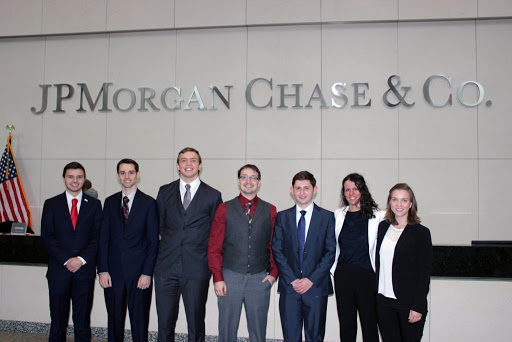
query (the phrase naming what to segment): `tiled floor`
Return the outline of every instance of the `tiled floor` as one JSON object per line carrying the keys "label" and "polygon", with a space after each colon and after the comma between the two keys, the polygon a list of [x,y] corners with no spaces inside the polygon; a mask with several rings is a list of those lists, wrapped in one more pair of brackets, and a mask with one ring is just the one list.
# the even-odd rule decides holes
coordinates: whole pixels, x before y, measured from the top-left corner
{"label": "tiled floor", "polygon": [[[48,342],[48,335],[40,334],[34,334],[15,332],[0,331],[0,341],[3,342]],[[92,339],[92,342],[104,342],[107,340],[97,339]],[[67,341],[70,342],[74,341],[74,338],[68,336]]]}

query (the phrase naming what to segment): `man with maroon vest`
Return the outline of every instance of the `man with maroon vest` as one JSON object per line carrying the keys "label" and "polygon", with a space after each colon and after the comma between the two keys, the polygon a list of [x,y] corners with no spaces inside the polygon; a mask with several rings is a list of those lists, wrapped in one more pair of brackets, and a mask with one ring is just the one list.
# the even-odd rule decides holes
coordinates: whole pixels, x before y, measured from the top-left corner
{"label": "man with maroon vest", "polygon": [[274,223],[277,215],[277,211],[275,206],[258,198],[257,193],[261,183],[261,171],[254,165],[248,164],[241,167],[238,171],[238,183],[241,192],[239,196],[220,205],[216,212],[209,239],[208,260],[213,279],[215,292],[218,297],[219,321],[219,342],[229,342],[236,341],[242,306],[244,302],[245,308],[250,342],[265,342],[268,311],[270,298],[270,290],[278,275],[278,271],[273,259],[271,245]]}

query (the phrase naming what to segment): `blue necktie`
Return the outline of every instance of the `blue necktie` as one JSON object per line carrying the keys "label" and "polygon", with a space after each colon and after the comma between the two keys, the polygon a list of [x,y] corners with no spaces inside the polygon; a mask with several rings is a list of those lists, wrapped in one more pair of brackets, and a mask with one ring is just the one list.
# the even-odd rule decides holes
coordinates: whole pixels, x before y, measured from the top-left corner
{"label": "blue necktie", "polygon": [[301,216],[298,223],[298,232],[299,251],[300,265],[302,271],[302,269],[303,255],[305,243],[306,227],[305,217],[306,211],[304,210],[300,210]]}

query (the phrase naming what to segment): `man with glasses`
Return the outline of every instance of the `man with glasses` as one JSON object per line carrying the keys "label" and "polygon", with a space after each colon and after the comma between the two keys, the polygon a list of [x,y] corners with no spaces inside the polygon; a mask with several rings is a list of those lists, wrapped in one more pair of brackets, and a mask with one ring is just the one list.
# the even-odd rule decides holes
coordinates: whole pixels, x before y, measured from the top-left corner
{"label": "man with glasses", "polygon": [[277,215],[277,211],[275,206],[257,197],[257,193],[261,184],[261,171],[254,165],[248,164],[241,167],[238,171],[238,183],[240,190],[239,196],[220,205],[216,212],[209,239],[208,260],[213,279],[215,292],[218,297],[219,321],[219,332],[218,341],[223,342],[236,341],[242,306],[244,302],[250,341],[266,342],[266,330],[271,286],[276,280],[278,272],[272,256],[271,244],[274,224]]}

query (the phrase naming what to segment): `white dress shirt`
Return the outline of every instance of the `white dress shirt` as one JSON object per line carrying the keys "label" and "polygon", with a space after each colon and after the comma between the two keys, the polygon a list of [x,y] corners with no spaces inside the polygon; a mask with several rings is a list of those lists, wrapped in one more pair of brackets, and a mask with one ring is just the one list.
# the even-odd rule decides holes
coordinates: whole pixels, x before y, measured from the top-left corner
{"label": "white dress shirt", "polygon": [[298,228],[298,223],[301,217],[301,211],[304,210],[306,211],[305,218],[306,227],[305,228],[305,241],[306,241],[311,220],[313,208],[314,208],[314,203],[312,202],[307,208],[303,209],[296,205],[296,225]]}
{"label": "white dress shirt", "polygon": [[[192,201],[199,187],[201,182],[198,176],[195,180],[190,183],[189,182],[190,187],[191,201]],[[180,193],[182,204],[183,202],[186,191],[185,185],[188,184],[181,179],[180,177]]]}

